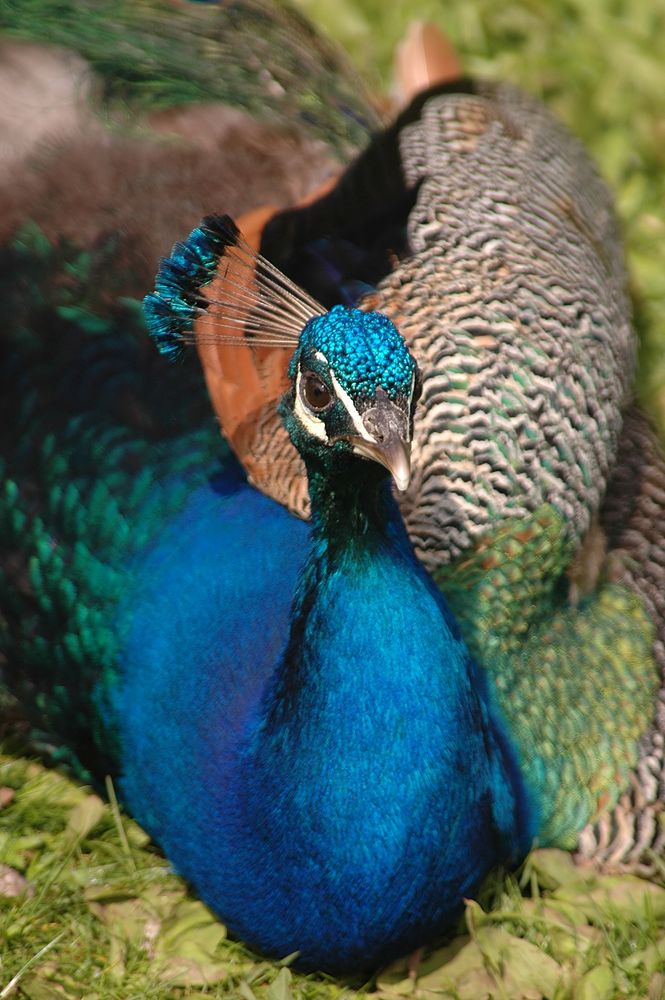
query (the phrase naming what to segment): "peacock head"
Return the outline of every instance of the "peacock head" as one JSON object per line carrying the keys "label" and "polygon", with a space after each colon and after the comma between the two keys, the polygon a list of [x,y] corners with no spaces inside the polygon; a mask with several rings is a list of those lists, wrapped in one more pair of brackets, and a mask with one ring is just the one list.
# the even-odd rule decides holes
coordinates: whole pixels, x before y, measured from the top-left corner
{"label": "peacock head", "polygon": [[377,462],[389,470],[399,490],[406,490],[410,476],[410,453],[414,410],[420,390],[420,378],[416,363],[395,325],[384,315],[336,305],[330,312],[311,318],[303,330],[290,364],[291,389],[283,398],[280,408],[281,416],[294,444],[305,458],[312,455],[329,463],[338,454],[351,454]]}
{"label": "peacock head", "polygon": [[245,242],[237,226],[229,216],[207,216],[183,243],[176,243],[169,259],[162,259],[154,293],[145,297],[145,314],[149,330],[160,351],[171,358],[177,357],[186,343],[195,342],[199,348],[241,344],[246,347],[294,349],[289,369],[291,388],[280,403],[280,413],[293,442],[305,459],[316,457],[329,466],[339,455],[354,455],[377,462],[389,470],[399,490],[408,488],[413,412],[421,388],[417,366],[396,326],[384,315],[336,305],[329,313]]}

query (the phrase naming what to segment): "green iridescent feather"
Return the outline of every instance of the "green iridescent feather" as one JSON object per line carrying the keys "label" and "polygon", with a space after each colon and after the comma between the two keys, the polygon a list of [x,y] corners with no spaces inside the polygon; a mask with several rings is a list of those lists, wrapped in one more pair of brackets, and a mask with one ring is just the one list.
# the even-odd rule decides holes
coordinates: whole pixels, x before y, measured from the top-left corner
{"label": "green iridescent feather", "polygon": [[563,575],[572,561],[573,551],[562,517],[546,504],[534,514],[484,537],[471,553],[434,573],[438,584],[444,591],[474,654],[491,675],[498,703],[510,721],[511,731],[522,753],[523,769],[542,809],[540,844],[574,848],[580,830],[618,800],[637,758],[639,742],[651,717],[658,684],[658,673],[653,651],[656,630],[641,599],[622,584],[602,581],[597,590],[572,607],[568,599],[568,581]]}
{"label": "green iridescent feather", "polygon": [[[125,584],[121,564],[146,545],[165,519],[179,510],[191,489],[206,481],[228,452],[209,411],[200,373],[194,358],[155,375],[156,364],[135,302],[109,309],[95,295],[94,268],[108,263],[108,247],[90,255],[71,247],[52,247],[35,226],[28,226],[4,253],[10,265],[1,291],[7,303],[17,299],[2,332],[12,361],[3,390],[3,437],[16,434],[19,444],[6,462],[0,499],[0,518],[4,567],[0,580],[3,653],[23,668],[13,686],[47,741],[51,733],[69,733],[74,756],[60,753],[81,772],[82,762],[101,773],[109,772],[114,751],[100,725],[117,670],[117,641],[110,617]],[[19,307],[19,291],[27,286],[31,293]]]}
{"label": "green iridescent feather", "polygon": [[[3,353],[0,447],[7,459],[0,496],[2,647],[11,664],[22,663],[17,692],[51,753],[83,770],[109,771],[114,750],[101,737],[100,721],[115,677],[117,643],[107,619],[125,583],[118,566],[148,542],[161,523],[179,509],[186,494],[210,476],[228,454],[208,402],[200,370],[193,353],[172,367],[158,357],[145,332],[141,300],[150,285],[159,252],[167,253],[188,219],[197,220],[206,202],[236,183],[227,205],[236,212],[280,188],[269,161],[257,186],[247,182],[244,156],[255,156],[261,141],[273,147],[277,136],[296,173],[313,145],[325,143],[330,163],[346,157],[379,121],[364,90],[342,55],[290,7],[256,0],[209,5],[99,0],[83,5],[65,0],[32,0],[0,9],[0,28],[11,58],[21,53],[21,42],[45,46],[28,56],[27,86],[46,87],[29,95],[35,107],[51,108],[50,81],[39,76],[42,55],[57,54],[57,70],[74,88],[61,102],[66,115],[46,142],[40,136],[17,189],[16,175],[6,178],[9,236],[0,249]],[[207,107],[221,132],[212,147],[199,144],[201,125],[195,117],[180,134],[167,115]],[[68,733],[72,754],[51,744],[53,733]],[[173,190],[189,183],[191,189],[173,205]],[[286,163],[280,198],[292,182]],[[67,114],[78,118],[73,133]],[[243,113],[228,119],[229,107]]]}

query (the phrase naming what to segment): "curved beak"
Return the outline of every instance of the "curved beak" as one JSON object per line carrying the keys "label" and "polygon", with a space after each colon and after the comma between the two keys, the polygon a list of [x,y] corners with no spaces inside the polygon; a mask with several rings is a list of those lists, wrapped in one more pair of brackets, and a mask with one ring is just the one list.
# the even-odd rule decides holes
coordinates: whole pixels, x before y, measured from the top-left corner
{"label": "curved beak", "polygon": [[408,439],[409,431],[408,419],[403,410],[394,403],[379,388],[375,404],[362,414],[362,422],[367,435],[350,437],[355,452],[384,466],[391,474],[398,490],[403,492],[408,488],[411,473],[410,462],[411,443]]}
{"label": "curved beak", "polygon": [[361,438],[355,438],[351,439],[355,451],[365,457],[377,462],[382,465],[390,472],[399,491],[404,492],[408,488],[411,473],[410,460],[411,445],[400,437],[396,437],[387,441],[373,443]]}

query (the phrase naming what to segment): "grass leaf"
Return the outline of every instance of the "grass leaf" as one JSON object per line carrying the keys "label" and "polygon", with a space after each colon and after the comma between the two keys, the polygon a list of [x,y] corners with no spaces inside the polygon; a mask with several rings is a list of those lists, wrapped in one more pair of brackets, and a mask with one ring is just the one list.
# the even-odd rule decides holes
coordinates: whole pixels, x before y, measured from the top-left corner
{"label": "grass leaf", "polygon": [[609,1000],[615,995],[613,974],[611,968],[607,965],[598,965],[584,974],[575,991],[574,1000]]}
{"label": "grass leaf", "polygon": [[73,807],[69,816],[65,833],[66,837],[72,840],[79,841],[83,839],[94,829],[104,816],[106,811],[103,801],[96,795],[90,795]]}
{"label": "grass leaf", "polygon": [[266,1000],[293,1000],[293,995],[291,987],[292,981],[292,975],[290,971],[287,967],[282,967],[268,989],[266,995]]}

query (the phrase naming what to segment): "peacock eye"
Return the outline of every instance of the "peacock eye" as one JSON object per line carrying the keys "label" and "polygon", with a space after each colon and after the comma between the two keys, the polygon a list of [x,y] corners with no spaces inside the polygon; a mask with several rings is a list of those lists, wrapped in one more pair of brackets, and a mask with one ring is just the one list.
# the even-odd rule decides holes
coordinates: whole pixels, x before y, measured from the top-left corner
{"label": "peacock eye", "polygon": [[302,391],[305,400],[310,409],[316,412],[320,412],[326,409],[332,401],[332,395],[330,390],[320,378],[314,372],[304,372],[302,378]]}

